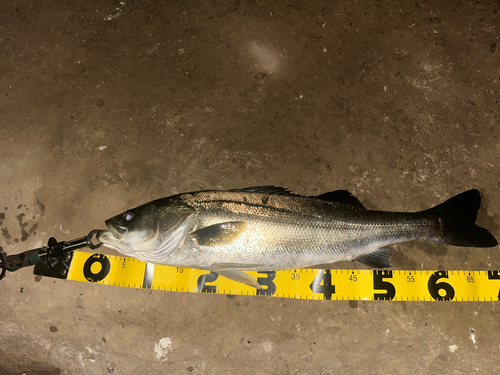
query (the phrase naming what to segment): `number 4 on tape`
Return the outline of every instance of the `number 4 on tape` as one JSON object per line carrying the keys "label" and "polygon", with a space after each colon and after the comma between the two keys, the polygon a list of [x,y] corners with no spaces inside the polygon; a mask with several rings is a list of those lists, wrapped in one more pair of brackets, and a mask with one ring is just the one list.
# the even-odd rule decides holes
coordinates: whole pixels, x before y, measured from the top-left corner
{"label": "number 4 on tape", "polygon": [[313,293],[318,293],[323,294],[324,298],[330,300],[335,293],[336,290],[335,285],[332,285],[332,278],[330,270],[326,269],[327,270],[319,270],[318,274],[310,285],[310,288]]}

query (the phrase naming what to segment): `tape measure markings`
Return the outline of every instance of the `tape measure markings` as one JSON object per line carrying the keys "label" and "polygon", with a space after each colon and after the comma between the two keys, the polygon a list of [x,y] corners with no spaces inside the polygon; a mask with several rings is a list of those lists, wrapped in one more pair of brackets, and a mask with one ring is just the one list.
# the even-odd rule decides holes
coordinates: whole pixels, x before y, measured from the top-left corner
{"label": "tape measure markings", "polygon": [[238,295],[261,295],[297,299],[371,300],[419,301],[498,301],[500,297],[500,271],[476,271],[454,270],[449,271],[417,270],[378,270],[366,269],[356,270],[334,269],[330,270],[300,269],[266,272],[248,271],[250,275],[254,276],[263,287],[262,291],[225,278],[213,272],[195,269],[148,264],[134,258],[90,253],[75,250],[67,278],[71,280],[127,287],[180,292],[199,292]]}

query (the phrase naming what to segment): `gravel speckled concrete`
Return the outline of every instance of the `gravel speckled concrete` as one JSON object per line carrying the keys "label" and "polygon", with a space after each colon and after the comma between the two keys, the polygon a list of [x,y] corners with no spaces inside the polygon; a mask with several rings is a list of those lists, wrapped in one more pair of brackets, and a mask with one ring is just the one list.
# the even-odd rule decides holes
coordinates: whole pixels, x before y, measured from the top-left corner
{"label": "gravel speckled concrete", "polygon": [[[500,5],[487,1],[465,2],[287,1],[177,2],[128,1],[6,2],[0,5],[0,140],[1,163],[0,244],[9,255],[45,244],[50,236],[67,241],[104,226],[104,220],[128,208],[178,192],[266,185],[284,186],[300,194],[311,195],[339,189],[349,190],[369,208],[408,211],[426,209],[466,189],[479,188],[484,198],[477,222],[500,238],[500,184],[500,52],[498,42]],[[30,268],[9,274],[0,283],[0,374],[323,374],[500,374],[499,302],[471,303],[352,302],[309,301],[176,293],[130,289],[34,277]],[[499,248],[472,249],[417,242],[393,246],[393,266],[400,269],[500,269]]]}

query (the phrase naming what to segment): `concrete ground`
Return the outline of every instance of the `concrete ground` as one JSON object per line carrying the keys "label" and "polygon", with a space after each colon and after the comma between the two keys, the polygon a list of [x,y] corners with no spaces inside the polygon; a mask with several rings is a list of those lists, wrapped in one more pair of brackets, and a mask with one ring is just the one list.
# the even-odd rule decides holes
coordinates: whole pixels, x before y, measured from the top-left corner
{"label": "concrete ground", "polygon": [[[0,191],[1,247],[10,255],[45,244],[50,236],[67,241],[87,234],[91,229],[104,227],[104,220],[138,204],[179,192],[265,185],[284,186],[299,194],[313,195],[338,189],[348,189],[370,209],[413,211],[428,208],[464,190],[477,187],[484,197],[478,220],[499,239],[500,187],[500,88],[499,3],[487,1],[416,2],[342,1],[170,1],[125,1],[5,2],[0,5]],[[497,302],[448,303],[307,301],[273,298],[194,294],[139,290],[35,277],[30,268],[10,273],[0,283],[0,374],[491,374],[500,373],[500,331]],[[500,269],[499,249],[462,248],[421,242],[392,246],[395,269]],[[159,345],[169,340],[168,352],[157,358]]]}

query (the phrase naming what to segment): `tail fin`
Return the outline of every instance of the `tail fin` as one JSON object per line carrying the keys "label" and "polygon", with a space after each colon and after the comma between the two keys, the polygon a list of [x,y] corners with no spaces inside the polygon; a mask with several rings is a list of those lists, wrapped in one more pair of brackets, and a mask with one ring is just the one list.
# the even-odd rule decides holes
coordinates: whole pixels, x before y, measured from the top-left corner
{"label": "tail fin", "polygon": [[492,247],[497,246],[498,242],[487,229],[480,227],[475,224],[477,213],[481,204],[481,197],[478,190],[469,190],[449,199],[433,208],[425,211],[425,212],[437,214],[440,218],[442,233],[442,241],[445,243],[458,246],[475,247]]}

